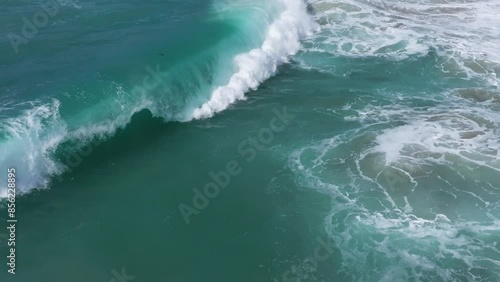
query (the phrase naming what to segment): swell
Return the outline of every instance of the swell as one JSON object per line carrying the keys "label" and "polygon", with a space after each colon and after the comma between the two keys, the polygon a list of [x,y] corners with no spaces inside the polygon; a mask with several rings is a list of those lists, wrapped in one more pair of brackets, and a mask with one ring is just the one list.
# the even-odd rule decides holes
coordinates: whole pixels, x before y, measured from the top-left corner
{"label": "swell", "polygon": [[[120,130],[129,127],[133,115],[146,109],[155,117],[168,121],[187,122],[194,119],[207,118],[225,109],[238,100],[244,99],[244,94],[275,74],[277,67],[298,51],[301,39],[313,32],[315,27],[302,0],[276,0],[272,1],[254,1],[251,5],[246,1],[215,1],[205,27],[184,27],[190,34],[185,34],[179,42],[167,44],[167,50],[147,57],[141,71],[128,71],[122,80],[99,76],[89,76],[93,81],[73,81],[92,85],[84,90],[71,85],[56,88],[64,94],[60,96],[49,95],[28,101],[4,103],[3,113],[7,113],[0,123],[0,167],[16,167],[18,172],[17,191],[26,192],[33,188],[42,188],[50,186],[66,172],[71,172],[80,162],[81,155],[113,136]],[[130,66],[118,60],[118,65],[126,69]],[[7,186],[1,179],[0,187]],[[138,119],[144,123],[151,119]],[[0,191],[0,197],[4,196],[5,191]],[[211,34],[202,34],[209,29]]]}

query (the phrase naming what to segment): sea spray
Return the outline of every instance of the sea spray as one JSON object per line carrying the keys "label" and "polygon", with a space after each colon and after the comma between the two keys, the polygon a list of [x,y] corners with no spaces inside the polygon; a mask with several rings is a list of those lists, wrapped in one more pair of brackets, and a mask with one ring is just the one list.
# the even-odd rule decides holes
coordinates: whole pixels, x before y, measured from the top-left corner
{"label": "sea spray", "polygon": [[211,95],[210,100],[194,111],[192,117],[195,119],[210,117],[223,110],[236,101],[245,99],[245,93],[250,90],[254,90],[265,80],[275,74],[278,66],[286,62],[289,56],[294,54],[300,49],[300,40],[313,33],[318,28],[308,13],[306,5],[302,0],[282,0],[283,4],[286,7],[277,20],[272,23],[268,29],[266,39],[260,48],[254,49],[247,53],[239,54],[235,57],[234,62],[236,66],[237,72],[232,75],[227,85],[216,88]]}

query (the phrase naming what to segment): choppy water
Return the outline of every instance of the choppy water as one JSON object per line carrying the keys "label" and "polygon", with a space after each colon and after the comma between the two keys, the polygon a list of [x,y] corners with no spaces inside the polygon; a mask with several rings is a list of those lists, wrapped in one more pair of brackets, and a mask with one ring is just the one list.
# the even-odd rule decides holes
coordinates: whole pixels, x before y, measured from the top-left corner
{"label": "choppy water", "polygon": [[[139,281],[496,281],[500,279],[500,56],[500,3],[496,1],[371,1],[351,0],[193,1],[55,1],[56,11],[28,42],[13,48],[12,33],[22,36],[23,14],[29,19],[42,8],[33,1],[1,3],[0,72],[0,169],[16,166],[18,190],[22,191],[18,212],[19,270],[13,281],[110,281],[123,267]],[[193,197],[214,179],[211,175],[227,169],[230,162],[240,169],[205,207],[194,206]],[[198,212],[187,219],[179,204],[195,207]],[[323,260],[314,259],[318,245],[327,255]],[[6,218],[5,208],[0,208],[0,218]]]}

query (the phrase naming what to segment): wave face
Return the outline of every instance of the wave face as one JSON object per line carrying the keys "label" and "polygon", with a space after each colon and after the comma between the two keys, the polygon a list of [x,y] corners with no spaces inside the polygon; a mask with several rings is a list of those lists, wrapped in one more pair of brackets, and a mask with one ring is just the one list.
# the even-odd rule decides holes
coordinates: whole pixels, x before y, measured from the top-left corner
{"label": "wave face", "polygon": [[215,113],[222,111],[237,100],[241,100],[245,98],[244,94],[250,90],[254,90],[264,81],[276,73],[277,67],[281,64],[285,63],[290,55],[294,55],[300,49],[300,40],[311,34],[315,29],[315,25],[308,13],[305,4],[301,1],[284,1],[281,3],[283,12],[272,23],[268,28],[265,40],[260,48],[254,49],[247,53],[239,54],[235,57],[236,72],[231,77],[227,85],[218,87],[212,94],[210,100],[194,111],[192,116],[196,119],[210,117]]}
{"label": "wave face", "polygon": [[[130,9],[135,3],[107,4],[98,6],[92,2],[59,2],[59,11],[50,26],[40,28],[36,43],[20,45],[20,56],[28,54],[37,58],[27,66],[18,58],[11,56],[12,50],[5,50],[5,60],[12,64],[11,72],[0,73],[9,81],[3,89],[4,95],[0,133],[1,167],[27,168],[19,171],[19,191],[48,186],[52,178],[72,168],[74,155],[97,139],[108,138],[129,122],[133,114],[145,109],[167,121],[185,121],[208,117],[227,108],[231,103],[244,98],[244,93],[258,87],[260,83],[274,74],[278,66],[299,50],[300,40],[314,31],[314,21],[306,12],[305,4],[299,0],[249,1],[197,1],[193,0],[176,3],[149,3],[137,9]],[[64,47],[42,50],[53,41]],[[33,14],[40,8],[33,3]],[[21,7],[11,3],[13,10]],[[72,35],[72,28],[80,31]],[[113,52],[118,45],[121,52]]]}
{"label": "wave face", "polygon": [[500,253],[498,247],[500,220],[500,103],[500,59],[496,50],[500,44],[500,3],[496,1],[446,1],[414,0],[410,1],[312,0],[321,29],[315,36],[306,39],[305,47],[295,59],[299,61],[302,68],[327,74],[340,83],[347,79],[357,80],[356,85],[348,83],[351,93],[365,93],[341,108],[331,108],[324,116],[338,117],[337,124],[350,124],[349,129],[317,140],[294,150],[289,156],[288,163],[302,186],[324,193],[332,199],[331,211],[325,220],[325,228],[335,241],[343,260],[337,269],[341,276],[350,281],[494,281],[500,278]]}

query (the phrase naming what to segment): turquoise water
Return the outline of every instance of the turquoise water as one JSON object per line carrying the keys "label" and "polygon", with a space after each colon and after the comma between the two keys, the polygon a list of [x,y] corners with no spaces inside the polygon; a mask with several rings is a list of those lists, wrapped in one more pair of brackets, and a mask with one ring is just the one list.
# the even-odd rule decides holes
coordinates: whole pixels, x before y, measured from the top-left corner
{"label": "turquoise water", "polygon": [[[7,231],[0,231],[0,251],[3,264],[0,281],[250,281],[499,281],[500,275],[500,95],[499,87],[500,5],[495,1],[404,1],[322,0],[222,1],[53,1],[46,23],[23,35],[23,16],[32,21],[35,14],[45,10],[36,1],[1,2],[0,85],[0,194],[6,198],[7,168],[16,168],[16,275],[7,273]],[[0,206],[0,220],[7,222],[6,200]]]}

